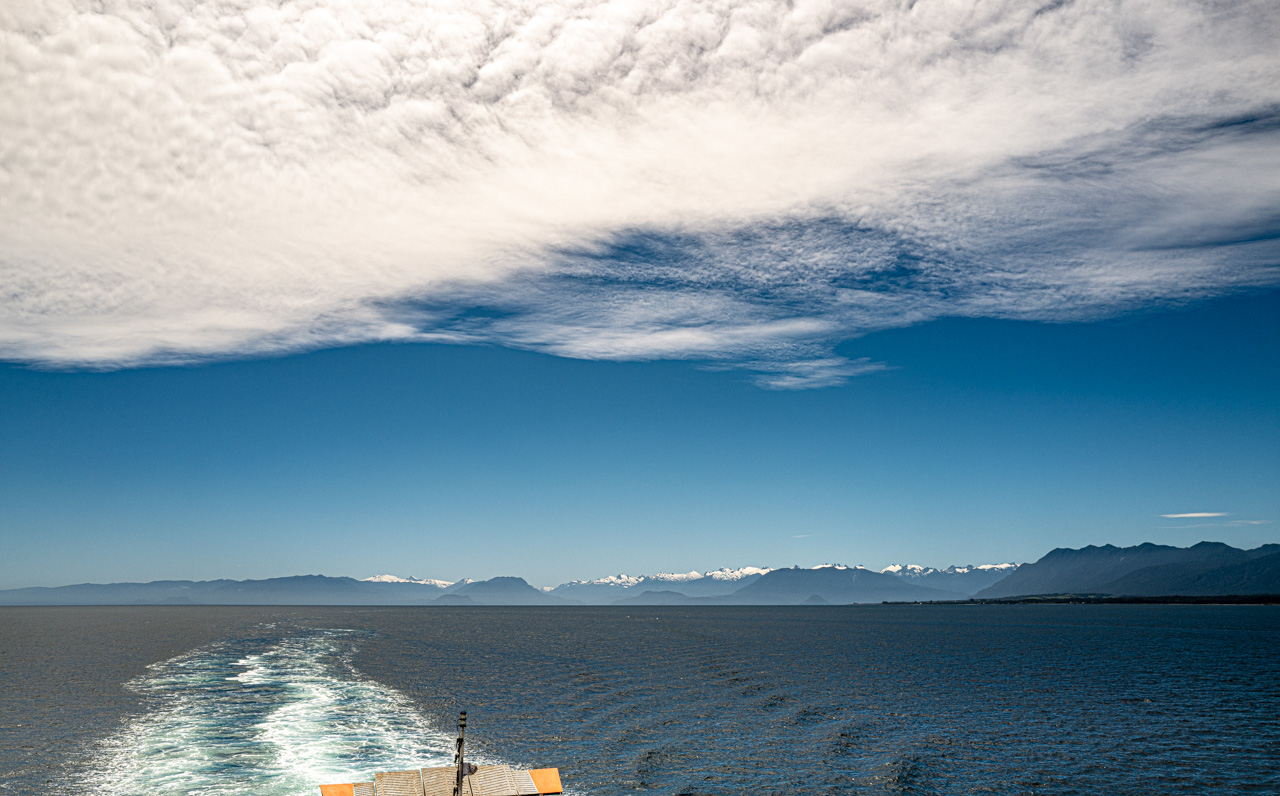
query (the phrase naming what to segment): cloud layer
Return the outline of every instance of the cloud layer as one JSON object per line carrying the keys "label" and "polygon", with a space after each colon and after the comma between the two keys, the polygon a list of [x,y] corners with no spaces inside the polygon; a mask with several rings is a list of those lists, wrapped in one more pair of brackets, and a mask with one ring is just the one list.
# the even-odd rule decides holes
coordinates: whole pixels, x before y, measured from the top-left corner
{"label": "cloud layer", "polygon": [[784,388],[825,385],[880,366],[833,355],[833,344],[869,331],[955,315],[1070,321],[1280,282],[1280,16],[1266,0],[1206,3],[1173,0],[1018,2],[414,2],[19,0],[0,8],[0,357],[49,365],[110,367],[383,340],[486,341],[590,359],[688,358],[755,370],[762,384]]}

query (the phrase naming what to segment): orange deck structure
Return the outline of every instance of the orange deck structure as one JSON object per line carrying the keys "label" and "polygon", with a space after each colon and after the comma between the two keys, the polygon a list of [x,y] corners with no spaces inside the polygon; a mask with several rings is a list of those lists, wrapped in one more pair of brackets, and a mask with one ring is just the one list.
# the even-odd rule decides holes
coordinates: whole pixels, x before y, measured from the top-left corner
{"label": "orange deck structure", "polygon": [[[376,773],[373,782],[330,784],[320,786],[320,796],[453,796],[456,782],[457,767],[450,766]],[[527,771],[500,765],[476,767],[474,772],[464,777],[460,796],[535,796],[563,793],[558,768],[546,768]]]}
{"label": "orange deck structure", "polygon": [[535,785],[539,794],[559,794],[563,792],[559,774],[559,770],[556,768],[533,769],[528,772]]}

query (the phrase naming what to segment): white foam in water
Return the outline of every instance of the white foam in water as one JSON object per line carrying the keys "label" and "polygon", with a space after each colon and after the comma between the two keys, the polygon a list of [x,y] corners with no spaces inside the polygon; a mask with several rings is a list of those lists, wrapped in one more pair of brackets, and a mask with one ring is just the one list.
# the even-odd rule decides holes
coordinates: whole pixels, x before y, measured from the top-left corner
{"label": "white foam in water", "polygon": [[453,739],[429,728],[407,698],[394,690],[358,676],[345,659],[344,633],[332,631],[278,641],[214,645],[153,666],[151,675],[130,685],[155,698],[156,707],[106,744],[84,791],[118,796],[232,796],[315,796],[318,783],[362,781],[377,771],[450,764]]}

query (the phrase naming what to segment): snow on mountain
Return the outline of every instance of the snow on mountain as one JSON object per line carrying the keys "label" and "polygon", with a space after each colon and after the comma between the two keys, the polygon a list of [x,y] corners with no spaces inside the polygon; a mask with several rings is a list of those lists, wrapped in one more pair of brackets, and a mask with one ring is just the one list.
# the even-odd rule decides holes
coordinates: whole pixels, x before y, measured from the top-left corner
{"label": "snow on mountain", "polygon": [[696,571],[685,573],[659,573],[655,575],[646,576],[648,580],[671,582],[685,582],[699,580],[706,576]]}
{"label": "snow on mountain", "polygon": [[773,570],[770,568],[761,568],[748,566],[736,569],[723,568],[713,571],[707,572],[705,576],[713,579],[725,581],[736,581],[749,576],[766,574]]}
{"label": "snow on mountain", "polygon": [[745,566],[737,568],[724,567],[704,572],[694,570],[686,572],[660,572],[656,574],[634,576],[623,573],[593,579],[575,580],[556,587],[553,591],[554,595],[591,604],[607,604],[647,593],[677,594],[682,597],[714,597],[728,594],[772,571],[766,567]]}
{"label": "snow on mountain", "polygon": [[[739,568],[722,568],[701,573],[695,570],[685,573],[669,573],[661,572],[653,575],[630,577],[623,575],[617,576],[619,585],[632,586],[645,580],[675,583],[685,583],[709,578],[720,581],[737,581],[750,576],[767,574],[772,568],[747,566]],[[591,583],[605,583],[611,579],[600,579]]]}
{"label": "snow on mountain", "polygon": [[825,569],[848,570],[852,569],[859,570],[865,570],[866,567],[859,565],[852,566],[841,564],[828,563],[812,567],[811,569],[816,570]]}
{"label": "snow on mountain", "polygon": [[940,569],[913,564],[896,564],[885,567],[879,572],[906,577],[924,577],[937,574],[954,575],[962,575],[974,572],[999,572],[1010,571],[1019,565],[1015,563],[999,563],[997,564],[969,565],[961,566],[952,565],[944,569]]}
{"label": "snow on mountain", "polygon": [[1019,564],[1011,563],[958,566],[951,566],[941,571],[945,573],[954,574],[967,574],[971,572],[993,572],[1010,571],[1017,568]]}
{"label": "snow on mountain", "polygon": [[576,580],[570,581],[568,585],[588,585],[615,586],[623,588],[628,588],[635,585],[643,580],[645,576],[631,576],[622,573],[608,576],[592,580]]}
{"label": "snow on mountain", "polygon": [[895,564],[884,568],[879,572],[898,575],[920,573],[936,571],[932,568],[926,568],[920,565],[912,564]]}
{"label": "snow on mountain", "polygon": [[409,583],[433,586],[439,588],[446,588],[454,584],[453,582],[433,579],[418,579],[411,576],[407,578],[389,574],[384,574],[362,579],[365,582],[392,583]]}

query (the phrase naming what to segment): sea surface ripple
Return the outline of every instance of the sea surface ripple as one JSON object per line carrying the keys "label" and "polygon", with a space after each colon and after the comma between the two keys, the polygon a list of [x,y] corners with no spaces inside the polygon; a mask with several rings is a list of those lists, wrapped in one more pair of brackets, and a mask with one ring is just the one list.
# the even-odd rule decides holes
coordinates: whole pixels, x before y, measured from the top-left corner
{"label": "sea surface ripple", "polygon": [[[1280,611],[1271,606],[873,606],[765,608],[222,608],[11,609],[0,613],[0,672],[7,687],[0,701],[0,793],[207,794],[221,796],[316,796],[316,783],[366,778],[377,770],[448,763],[456,711],[468,710],[470,747],[479,761],[558,767],[576,794],[1086,794],[1280,794]],[[159,657],[190,639],[187,651]]]}

